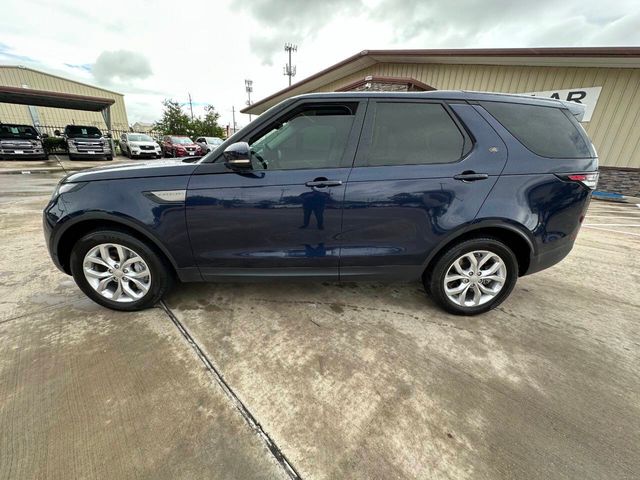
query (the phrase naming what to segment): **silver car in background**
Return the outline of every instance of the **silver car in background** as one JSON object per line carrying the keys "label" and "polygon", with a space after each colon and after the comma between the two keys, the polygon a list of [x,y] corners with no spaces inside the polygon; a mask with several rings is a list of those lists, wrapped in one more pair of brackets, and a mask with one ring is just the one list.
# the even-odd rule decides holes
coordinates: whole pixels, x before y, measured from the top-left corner
{"label": "silver car in background", "polygon": [[205,153],[209,153],[210,151],[214,150],[223,143],[223,139],[216,137],[198,137],[195,141],[196,145],[197,144],[202,148]]}
{"label": "silver car in background", "polygon": [[120,138],[120,147],[122,154],[130,158],[162,158],[161,146],[149,135],[141,133],[123,133]]}

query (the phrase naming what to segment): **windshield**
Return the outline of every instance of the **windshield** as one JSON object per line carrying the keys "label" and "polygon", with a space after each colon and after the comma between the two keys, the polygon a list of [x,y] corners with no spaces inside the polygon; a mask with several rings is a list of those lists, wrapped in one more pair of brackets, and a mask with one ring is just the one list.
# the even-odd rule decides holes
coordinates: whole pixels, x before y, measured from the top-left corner
{"label": "windshield", "polygon": [[68,137],[75,138],[98,138],[102,137],[101,131],[98,128],[90,126],[80,126],[70,125],[65,128],[65,133]]}
{"label": "windshield", "polygon": [[149,135],[141,134],[129,134],[128,136],[128,140],[131,141],[140,141],[153,142],[153,140]]}
{"label": "windshield", "polygon": [[172,143],[177,144],[189,144],[193,143],[191,139],[188,137],[172,137]]}
{"label": "windshield", "polygon": [[221,139],[217,137],[205,137],[205,139],[208,144],[215,145],[219,145],[223,143],[222,139]]}
{"label": "windshield", "polygon": [[26,125],[0,125],[0,138],[4,138],[7,139],[11,138],[24,139],[33,139],[37,138],[38,134],[34,128],[30,126]]}

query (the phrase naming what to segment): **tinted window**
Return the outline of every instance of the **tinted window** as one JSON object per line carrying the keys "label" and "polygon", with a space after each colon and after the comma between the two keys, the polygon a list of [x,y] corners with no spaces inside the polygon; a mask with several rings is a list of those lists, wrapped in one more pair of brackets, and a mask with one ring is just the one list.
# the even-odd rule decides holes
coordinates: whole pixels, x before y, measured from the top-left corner
{"label": "tinted window", "polygon": [[252,154],[255,159],[254,168],[266,168],[270,170],[306,169],[315,168],[332,168],[341,166],[343,157],[355,116],[357,104],[341,105],[305,106],[288,115],[256,138],[250,141]]}
{"label": "tinted window", "polygon": [[371,166],[425,164],[432,164],[454,162],[460,159],[463,154],[465,139],[453,120],[441,104],[419,103],[385,103],[377,103],[375,115],[371,145],[366,163]]}
{"label": "tinted window", "polygon": [[570,114],[559,108],[512,103],[490,102],[483,102],[482,106],[492,115],[513,135],[526,147],[534,153],[541,156],[555,158],[579,158],[592,156],[589,148],[578,128],[577,122],[573,120]]}
{"label": "tinted window", "polygon": [[18,138],[22,139],[29,138],[36,138],[38,134],[35,129],[30,126],[22,125],[0,125],[0,138],[4,138],[8,139],[13,138]]}
{"label": "tinted window", "polygon": [[68,125],[65,129],[66,135],[71,138],[99,138],[102,136],[101,132],[98,128],[90,126],[84,126]]}

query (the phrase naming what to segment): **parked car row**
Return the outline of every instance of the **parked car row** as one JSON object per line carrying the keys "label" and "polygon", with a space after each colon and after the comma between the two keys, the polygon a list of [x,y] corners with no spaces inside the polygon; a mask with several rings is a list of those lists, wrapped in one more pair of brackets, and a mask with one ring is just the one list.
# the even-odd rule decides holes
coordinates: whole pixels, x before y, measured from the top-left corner
{"label": "parked car row", "polygon": [[[223,143],[222,139],[215,137],[198,137],[195,142],[189,136],[173,135],[165,135],[161,140],[160,144],[149,135],[142,133],[122,133],[119,139],[119,143],[122,154],[130,158],[148,158],[202,156],[214,150]],[[102,158],[113,160],[111,134],[103,134],[101,130],[95,126],[75,125],[67,125],[63,131],[55,130],[55,135],[63,139],[70,160]],[[48,138],[48,134],[40,134],[33,126],[16,124],[0,124],[0,159],[48,159],[48,153],[42,140]]]}

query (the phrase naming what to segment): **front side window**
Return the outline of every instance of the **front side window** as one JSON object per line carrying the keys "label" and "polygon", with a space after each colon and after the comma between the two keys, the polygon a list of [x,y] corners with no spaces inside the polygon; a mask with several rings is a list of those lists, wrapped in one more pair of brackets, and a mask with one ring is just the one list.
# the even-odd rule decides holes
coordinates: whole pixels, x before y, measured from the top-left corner
{"label": "front side window", "polygon": [[465,150],[465,137],[442,104],[435,103],[381,102],[376,106],[371,142],[368,154],[364,161],[366,165],[375,166],[434,164],[456,162],[462,157]]}
{"label": "front side window", "polygon": [[336,168],[341,166],[354,120],[357,104],[351,104],[303,106],[294,111],[249,142],[254,160],[254,168],[276,170]]}

